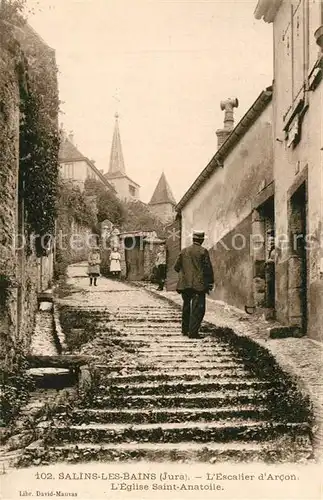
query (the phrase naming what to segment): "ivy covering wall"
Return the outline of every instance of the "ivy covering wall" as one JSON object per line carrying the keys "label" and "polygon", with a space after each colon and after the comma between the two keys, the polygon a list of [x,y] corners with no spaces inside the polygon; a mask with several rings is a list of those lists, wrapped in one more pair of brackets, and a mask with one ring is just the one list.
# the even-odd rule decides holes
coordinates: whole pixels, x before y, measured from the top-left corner
{"label": "ivy covering wall", "polygon": [[[23,193],[25,212],[25,226],[28,233],[41,236],[48,234],[53,234],[57,212],[58,184],[59,165],[58,160],[59,143],[58,122],[59,102],[57,84],[57,70],[54,51],[44,43],[28,24],[22,14],[26,1],[18,0],[0,0],[0,13],[1,33],[0,46],[9,53],[12,59],[19,90],[20,104],[19,175],[19,188]],[[2,94],[10,92],[10,87],[5,84],[2,88]],[[0,99],[3,103],[12,96],[0,94]]]}
{"label": "ivy covering wall", "polygon": [[[37,306],[37,294],[38,276],[37,257],[43,253],[39,245],[34,248],[29,243],[35,240],[35,235],[43,236],[53,232],[57,212],[58,178],[59,167],[58,160],[59,139],[58,130],[58,118],[59,102],[57,86],[57,70],[54,52],[27,23],[23,16],[24,1],[0,0],[0,358],[0,362],[8,369],[13,366],[13,360],[28,350]],[[17,234],[24,236],[27,244],[18,251],[15,238]]]}

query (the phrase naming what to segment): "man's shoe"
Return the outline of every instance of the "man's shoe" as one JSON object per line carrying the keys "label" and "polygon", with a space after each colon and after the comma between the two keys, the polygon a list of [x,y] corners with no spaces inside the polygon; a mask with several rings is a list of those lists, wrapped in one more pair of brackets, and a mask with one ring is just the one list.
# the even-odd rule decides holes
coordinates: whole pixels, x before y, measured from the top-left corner
{"label": "man's shoe", "polygon": [[188,336],[190,334],[187,332],[182,331],[182,333],[184,336]]}
{"label": "man's shoe", "polygon": [[201,339],[204,337],[198,334],[188,334],[188,337],[191,339]]}

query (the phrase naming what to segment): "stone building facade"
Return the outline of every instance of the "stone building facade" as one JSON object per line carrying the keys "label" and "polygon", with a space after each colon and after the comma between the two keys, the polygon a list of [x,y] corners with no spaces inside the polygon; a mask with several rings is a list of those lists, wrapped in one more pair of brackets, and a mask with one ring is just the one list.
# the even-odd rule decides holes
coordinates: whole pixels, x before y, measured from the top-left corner
{"label": "stone building facade", "polygon": [[[191,244],[193,229],[203,230],[206,234],[205,246],[209,249],[215,276],[215,288],[211,296],[242,309],[246,306],[255,305],[266,308],[266,285],[264,271],[264,264],[268,250],[267,230],[274,225],[273,214],[273,149],[272,126],[272,87],[263,91],[238,124],[233,128],[233,110],[238,104],[237,99],[228,99],[221,103],[221,108],[225,111],[224,128],[217,131],[218,141],[218,151],[177,205],[178,218],[168,239],[168,248],[178,250],[176,240],[180,224],[181,247]],[[169,288],[176,286],[176,280],[170,275],[168,280]],[[255,245],[253,239],[261,241]]]}
{"label": "stone building facade", "polygon": [[259,0],[255,13],[255,17],[273,25],[274,61],[273,127],[274,141],[275,215],[277,255],[276,260],[276,316],[283,324],[298,327],[314,339],[323,340],[323,188],[323,159],[322,155],[323,141],[323,85],[322,78],[323,56],[322,52],[323,38],[323,3],[319,0],[283,0],[277,1]]}
{"label": "stone building facade", "polygon": [[37,294],[49,286],[52,278],[52,256],[50,248],[47,255],[38,258],[32,245],[25,244],[24,239],[26,232],[25,221],[24,194],[22,181],[20,157],[20,113],[21,95],[27,91],[28,78],[36,80],[39,66],[51,75],[49,81],[54,82],[53,87],[47,90],[55,95],[57,91],[55,54],[27,24],[18,28],[0,20],[0,190],[0,351],[1,365],[9,370],[17,352],[27,352],[29,346],[34,323],[34,318],[37,307]]}
{"label": "stone building facade", "polygon": [[74,143],[74,138],[73,134],[67,135],[62,128],[61,131],[61,140],[59,156],[61,177],[65,180],[73,183],[83,190],[86,179],[93,179],[103,184],[107,190],[111,190],[114,191],[114,189],[103,174],[103,172],[97,169],[94,163],[94,161],[85,156]]}

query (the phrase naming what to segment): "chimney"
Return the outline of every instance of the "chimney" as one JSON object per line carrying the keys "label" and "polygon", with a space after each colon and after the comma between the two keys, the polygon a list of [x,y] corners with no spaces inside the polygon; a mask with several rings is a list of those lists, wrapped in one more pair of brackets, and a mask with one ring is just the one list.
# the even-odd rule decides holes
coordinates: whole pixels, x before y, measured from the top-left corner
{"label": "chimney", "polygon": [[225,110],[224,123],[224,129],[217,129],[216,133],[218,140],[218,149],[220,148],[230,134],[234,128],[234,119],[233,108],[238,107],[239,105],[238,99],[234,97],[235,98],[229,98],[220,102],[221,110]]}
{"label": "chimney", "polygon": [[93,159],[91,159],[92,164],[95,166],[96,161]]}
{"label": "chimney", "polygon": [[74,134],[71,130],[68,136],[69,141],[73,144],[74,144]]}

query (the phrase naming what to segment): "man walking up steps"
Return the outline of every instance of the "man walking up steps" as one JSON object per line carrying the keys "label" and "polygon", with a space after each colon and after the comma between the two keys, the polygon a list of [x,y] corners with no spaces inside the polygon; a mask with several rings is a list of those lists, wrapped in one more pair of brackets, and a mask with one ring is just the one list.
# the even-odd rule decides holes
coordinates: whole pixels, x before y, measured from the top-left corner
{"label": "man walking up steps", "polygon": [[175,271],[179,273],[177,288],[178,293],[181,293],[183,299],[182,320],[182,333],[190,338],[200,338],[199,331],[201,324],[205,314],[206,298],[206,294],[212,290],[214,282],[213,268],[210,259],[208,250],[202,247],[205,236],[204,232],[200,231],[193,231],[193,244],[181,250],[174,267]]}

